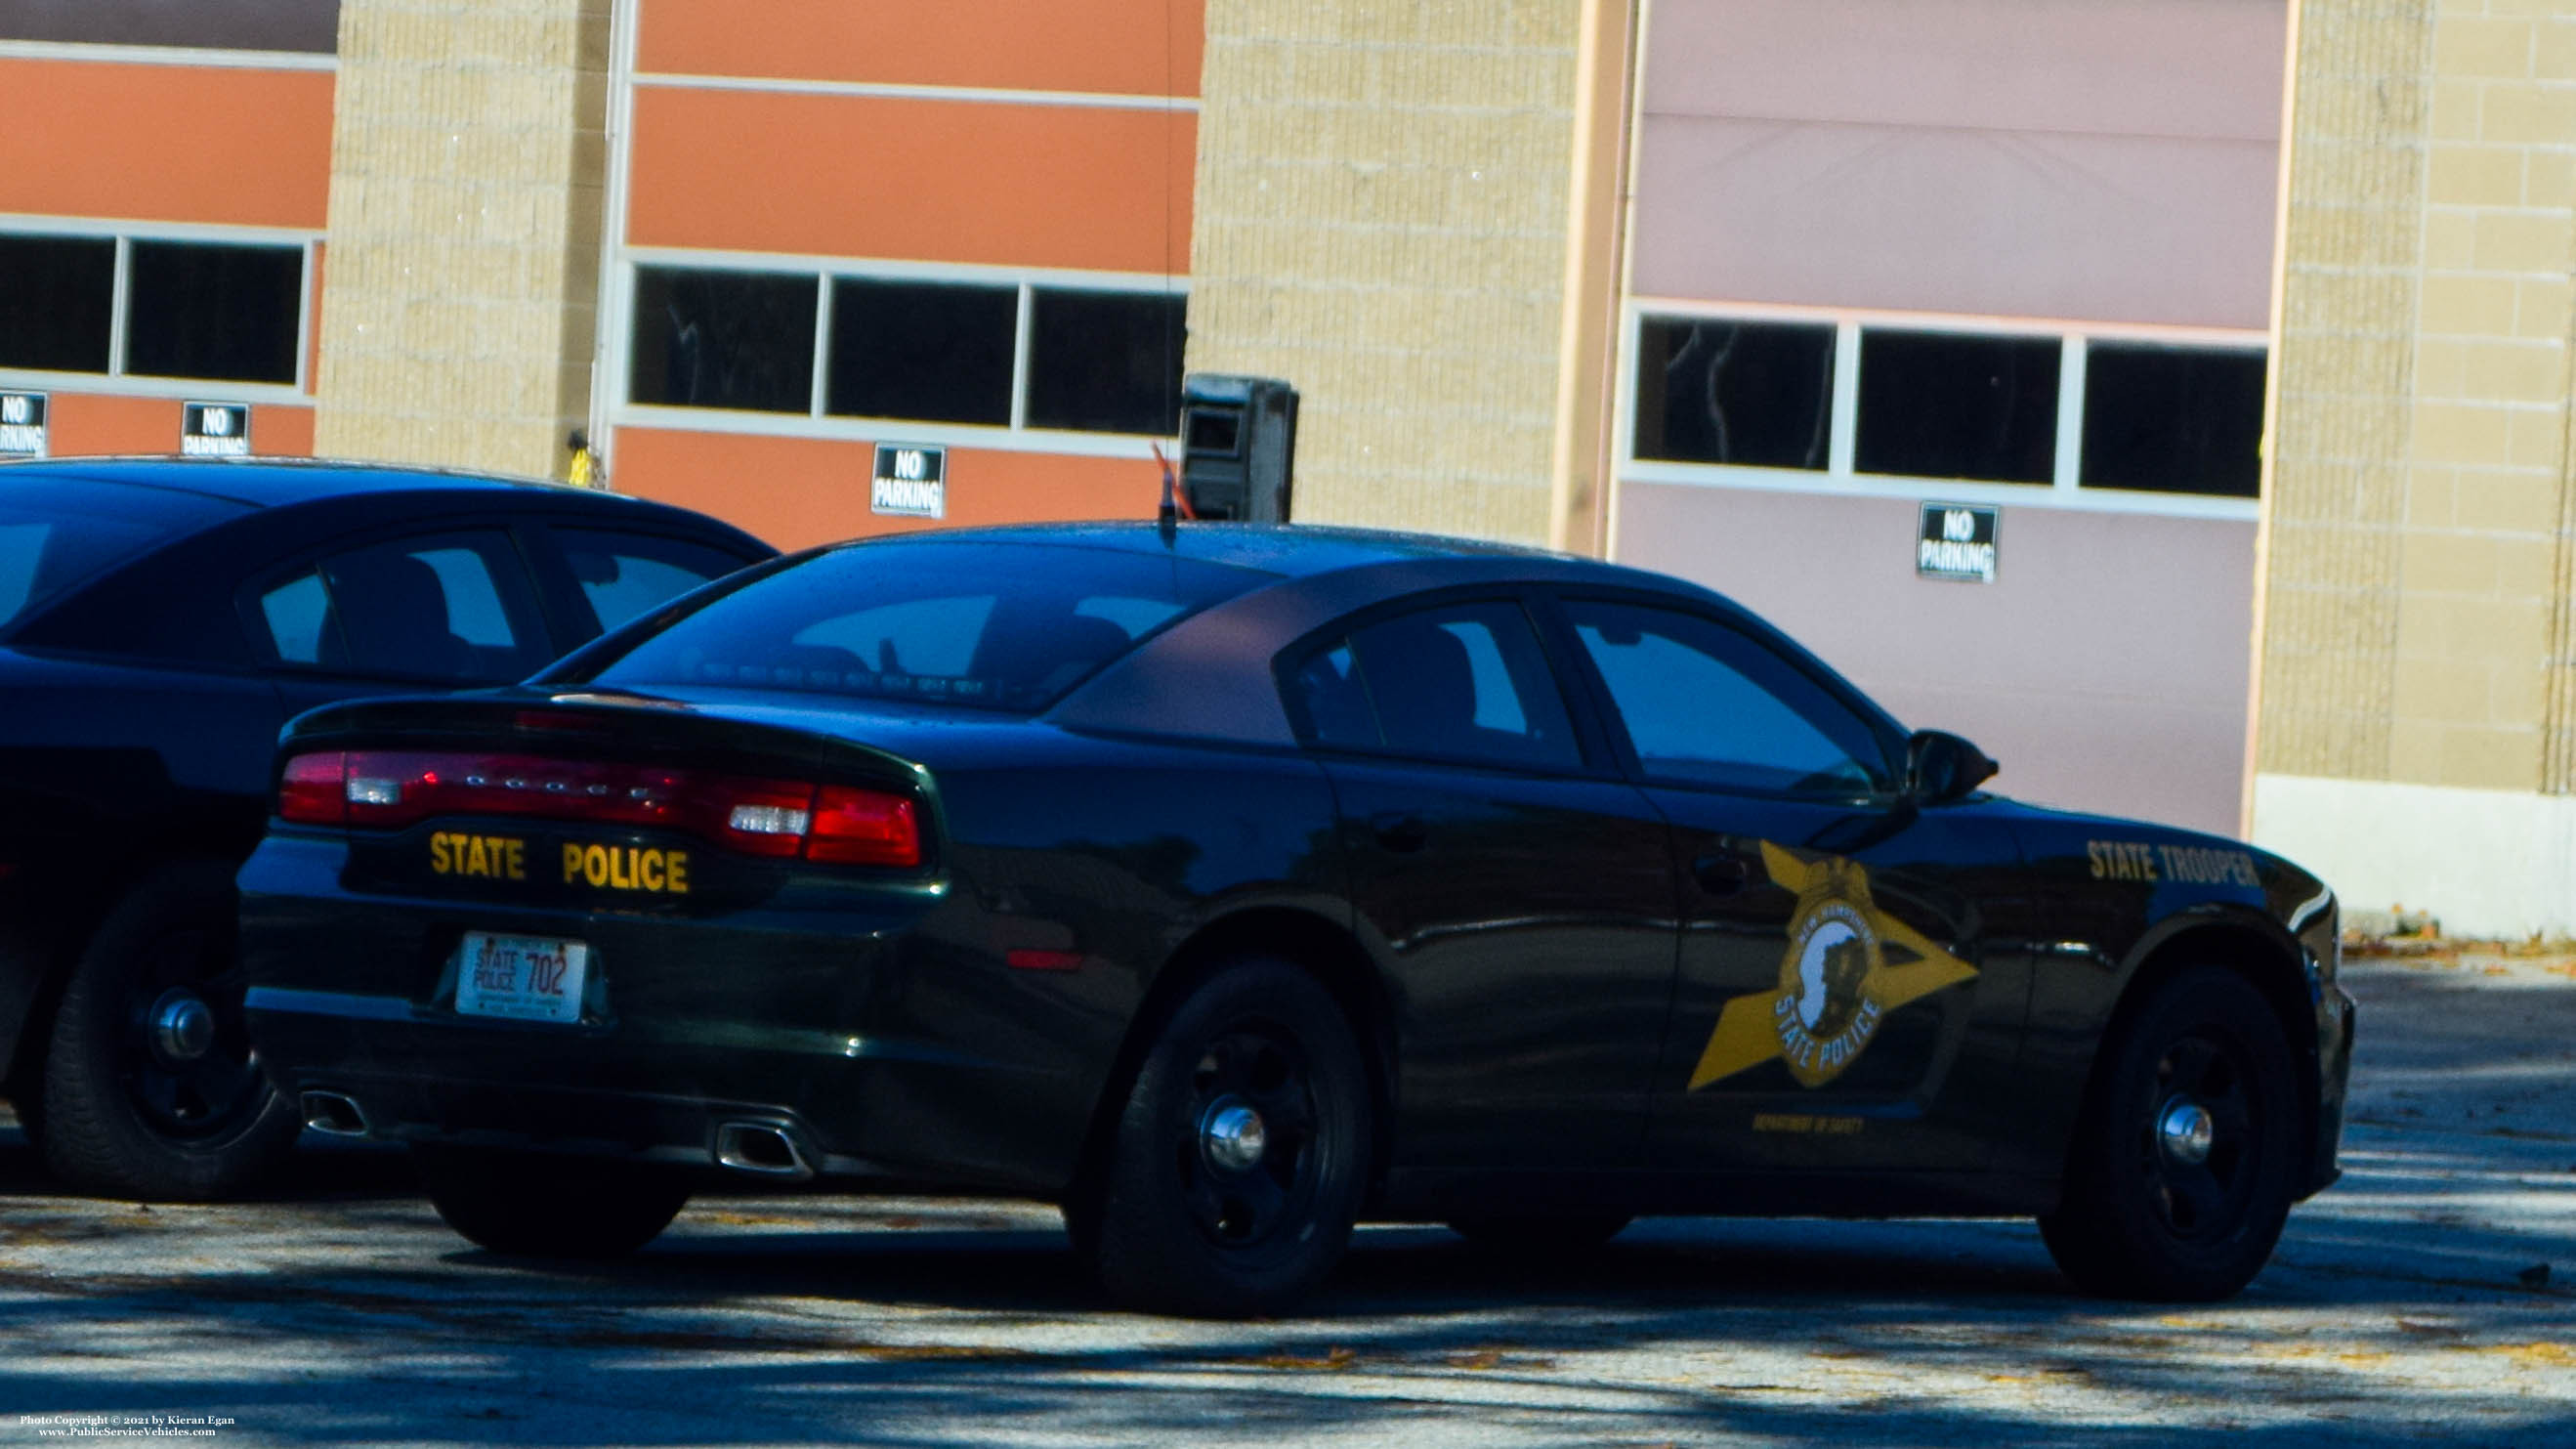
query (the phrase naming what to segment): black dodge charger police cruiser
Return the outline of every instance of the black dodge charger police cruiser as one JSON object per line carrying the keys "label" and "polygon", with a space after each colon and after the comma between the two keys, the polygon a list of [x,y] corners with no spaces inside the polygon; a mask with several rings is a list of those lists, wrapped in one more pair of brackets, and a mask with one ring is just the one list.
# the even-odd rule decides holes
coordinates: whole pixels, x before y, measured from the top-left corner
{"label": "black dodge charger police cruiser", "polygon": [[278,459],[76,459],[0,465],[0,1087],[58,1175],[86,1189],[150,1198],[206,1198],[242,1189],[295,1141],[302,1118],[268,1088],[244,1034],[231,878],[267,823],[278,730],[303,709],[348,696],[507,684],[641,611],[776,551],[711,517],[605,493],[433,471]]}
{"label": "black dodge charger police cruiser", "polygon": [[2330,892],[2294,865],[2222,838],[2020,805],[1978,790],[1995,766],[1956,736],[1908,732],[1794,643],[1717,595],[1661,576],[1556,556],[1405,536],[1255,526],[1110,524],[925,534],[799,554],[663,609],[502,694],[338,705],[302,716],[284,741],[273,828],[240,876],[249,1015],[269,1066],[322,1128],[412,1143],[437,1208],[467,1238],[501,1252],[597,1257],[649,1242],[710,1174],[943,1182],[1061,1202],[1075,1246],[1122,1301],[1206,1314],[1274,1310],[1329,1272],[1358,1218],[1445,1221],[1475,1239],[1564,1248],[1602,1240],[1636,1214],[2036,1215],[2063,1269],[2093,1292],[2186,1300],[2233,1294],[2265,1264],[2291,1204],[2334,1181],[2351,1031]]}

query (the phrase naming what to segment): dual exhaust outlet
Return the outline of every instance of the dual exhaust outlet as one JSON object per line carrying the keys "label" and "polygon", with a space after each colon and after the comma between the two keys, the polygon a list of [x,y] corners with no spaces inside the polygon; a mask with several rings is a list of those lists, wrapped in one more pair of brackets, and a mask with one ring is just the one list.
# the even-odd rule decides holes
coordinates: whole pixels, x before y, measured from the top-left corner
{"label": "dual exhaust outlet", "polygon": [[[791,1131],[773,1122],[731,1121],[720,1124],[714,1132],[713,1147],[716,1163],[726,1168],[755,1176],[799,1180],[813,1178],[816,1169],[810,1156]],[[319,1135],[343,1139],[363,1139],[374,1135],[372,1126],[359,1102],[343,1093],[315,1090],[302,1093],[298,1102],[305,1126]]]}

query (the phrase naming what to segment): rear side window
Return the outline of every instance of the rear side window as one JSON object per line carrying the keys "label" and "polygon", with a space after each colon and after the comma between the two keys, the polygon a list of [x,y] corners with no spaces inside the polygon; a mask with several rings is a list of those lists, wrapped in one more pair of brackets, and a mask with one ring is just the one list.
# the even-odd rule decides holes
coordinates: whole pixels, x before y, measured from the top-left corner
{"label": "rear side window", "polygon": [[746,561],[705,546],[675,540],[603,530],[556,527],[553,531],[576,581],[603,632],[617,628],[685,592],[743,567]]}
{"label": "rear side window", "polygon": [[628,688],[703,684],[965,705],[1020,712],[1040,710],[1162,627],[1268,580],[1259,572],[1162,555],[1019,543],[897,542],[838,548],[761,578],[700,608],[595,670],[591,681]]}
{"label": "rear side window", "polygon": [[258,614],[277,660],[341,673],[457,683],[503,683],[526,677],[546,661],[519,558],[507,536],[493,530],[387,542],[334,555],[264,590],[258,598]]}
{"label": "rear side window", "polygon": [[81,479],[36,478],[20,480],[0,479],[0,629],[86,579],[174,537],[203,528],[245,511],[241,505],[190,495]]}
{"label": "rear side window", "polygon": [[1297,709],[1312,742],[1332,747],[1376,749],[1417,757],[1540,769],[1577,769],[1582,759],[1559,690],[1526,616],[1516,604],[1494,601],[1427,610],[1366,626],[1308,658],[1291,683]]}

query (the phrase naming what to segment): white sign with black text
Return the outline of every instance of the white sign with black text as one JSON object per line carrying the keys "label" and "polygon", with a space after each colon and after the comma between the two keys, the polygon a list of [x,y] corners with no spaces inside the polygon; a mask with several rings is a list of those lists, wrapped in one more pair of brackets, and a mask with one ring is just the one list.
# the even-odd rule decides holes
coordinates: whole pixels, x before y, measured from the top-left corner
{"label": "white sign with black text", "polygon": [[1998,560],[1999,507],[1924,502],[1921,506],[1917,551],[1917,572],[1922,577],[1986,583],[1995,582]]}
{"label": "white sign with black text", "polygon": [[40,392],[0,392],[0,458],[42,458],[48,456],[48,396]]}
{"label": "white sign with black text", "polygon": [[945,515],[945,447],[930,445],[877,444],[875,448],[871,492],[871,512],[882,515],[943,519]]}
{"label": "white sign with black text", "polygon": [[250,409],[247,404],[187,402],[183,406],[182,453],[187,456],[222,457],[248,456],[250,449]]}

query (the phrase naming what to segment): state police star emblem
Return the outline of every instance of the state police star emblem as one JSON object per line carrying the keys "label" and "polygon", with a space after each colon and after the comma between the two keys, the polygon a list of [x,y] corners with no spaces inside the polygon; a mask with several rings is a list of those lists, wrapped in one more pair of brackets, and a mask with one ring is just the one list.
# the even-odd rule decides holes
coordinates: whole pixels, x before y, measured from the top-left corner
{"label": "state police star emblem", "polygon": [[[1866,869],[1857,862],[1831,856],[1810,860],[1765,841],[1760,848],[1770,879],[1798,895],[1777,990],[1739,996],[1726,1003],[1689,1081],[1692,1091],[1780,1057],[1796,1081],[1809,1088],[1821,1087],[1839,1077],[1871,1042],[1888,1014],[1921,996],[1976,977],[1977,971],[1898,919],[1878,910],[1871,896]],[[1891,965],[1891,949],[1904,958]]]}

